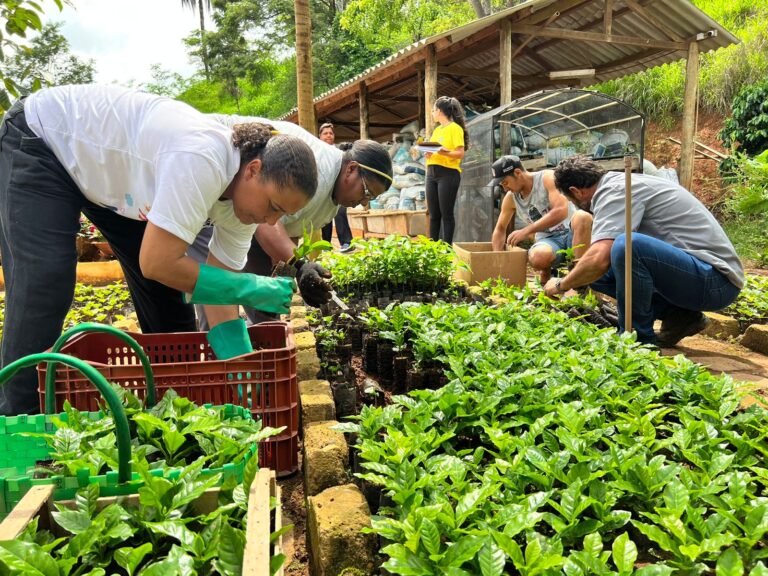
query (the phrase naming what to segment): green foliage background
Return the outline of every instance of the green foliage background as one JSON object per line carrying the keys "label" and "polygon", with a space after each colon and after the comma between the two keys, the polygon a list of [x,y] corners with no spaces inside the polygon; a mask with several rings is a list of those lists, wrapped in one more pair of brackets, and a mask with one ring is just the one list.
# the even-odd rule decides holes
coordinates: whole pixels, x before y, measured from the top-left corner
{"label": "green foliage background", "polygon": [[[211,0],[210,17],[216,25],[202,36],[199,30],[191,30],[185,44],[198,72],[188,79],[157,64],[152,68],[153,78],[142,88],[184,101],[201,111],[279,117],[296,105],[296,89],[294,46],[294,3],[289,0]],[[474,9],[481,4],[485,10],[498,11],[522,0],[312,0],[314,92],[318,95],[331,89],[415,41],[471,21],[476,17]],[[744,87],[757,84],[768,76],[768,0],[690,0],[741,40],[740,44],[700,56],[700,112],[729,116],[734,99]],[[9,98],[51,82],[90,81],[94,72],[89,62],[78,62],[70,57],[67,41],[54,29],[42,34],[43,42],[32,39],[30,32],[44,30],[36,3],[16,0],[0,0],[0,19],[7,18],[6,35],[0,35],[0,111],[11,103]],[[684,88],[684,60],[593,87],[623,99],[646,114],[648,119],[670,127],[681,113]],[[759,238],[768,238],[768,220],[751,214],[748,222],[739,218],[731,228],[738,234],[752,226]],[[46,8],[45,16],[54,15],[55,10]],[[202,62],[205,53],[209,72]],[[739,251],[750,248],[747,241]],[[758,251],[762,258],[764,245]]]}
{"label": "green foliage background", "polygon": [[[764,0],[693,0],[694,4],[740,39],[740,44],[701,55],[699,88],[701,111],[729,115],[732,100],[744,86],[760,81],[768,75],[768,29],[764,24],[768,16],[768,3]],[[597,85],[597,89],[625,100],[646,114],[649,119],[669,124],[682,113],[685,70],[685,61],[679,61],[616,80]]]}
{"label": "green foliage background", "polygon": [[[296,103],[293,14],[294,4],[288,0],[213,0],[209,11],[215,27],[204,34],[209,73],[205,75],[200,30],[192,30],[185,42],[191,59],[197,66],[197,72],[192,78],[183,78],[159,64],[153,67],[153,80],[143,86],[147,90],[177,98],[205,112],[238,113],[276,117],[290,110]],[[466,23],[476,18],[473,3],[496,12],[521,0],[315,0],[311,4],[312,14],[315,93],[320,94],[347,80],[412,42]],[[733,98],[742,88],[768,76],[768,29],[763,24],[768,18],[768,0],[692,0],[694,4],[737,36],[741,44],[702,55],[700,75],[700,94],[702,111],[728,115]],[[601,90],[624,99],[644,112],[652,120],[670,123],[681,113],[685,63],[681,61],[595,86]],[[45,83],[39,74],[26,74],[18,67],[7,66],[0,79],[12,88],[25,85],[34,90]],[[21,28],[14,43],[29,46],[28,31],[43,28],[34,12],[22,12],[28,20],[18,19]],[[9,7],[18,5],[17,0],[0,0],[2,15],[15,18]],[[8,51],[9,35],[1,39],[6,48],[5,63],[17,56],[17,51]],[[46,79],[54,84],[69,81],[65,76]],[[68,47],[64,39],[59,57],[67,55]],[[89,81],[87,63],[79,63],[86,68],[82,81]]]}

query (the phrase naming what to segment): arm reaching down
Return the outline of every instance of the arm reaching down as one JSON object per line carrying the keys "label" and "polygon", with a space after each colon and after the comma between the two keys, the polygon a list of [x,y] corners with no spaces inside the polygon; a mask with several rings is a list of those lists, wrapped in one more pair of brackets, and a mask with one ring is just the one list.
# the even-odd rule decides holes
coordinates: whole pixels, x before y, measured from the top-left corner
{"label": "arm reaching down", "polygon": [[511,193],[506,193],[502,201],[501,211],[492,235],[492,249],[495,251],[505,251],[506,231],[509,224],[513,220],[515,213],[515,204]]}
{"label": "arm reaching down", "polygon": [[227,269],[213,256],[209,255],[207,264],[199,264],[185,254],[187,247],[186,242],[148,222],[140,253],[140,264],[142,272],[146,277],[191,295],[190,303],[205,304],[209,322],[212,327],[208,335],[209,342],[218,358],[227,358],[252,351],[244,321],[238,317],[238,305],[246,305],[274,313],[288,313],[295,284],[292,278],[269,278],[246,273],[240,273]]}

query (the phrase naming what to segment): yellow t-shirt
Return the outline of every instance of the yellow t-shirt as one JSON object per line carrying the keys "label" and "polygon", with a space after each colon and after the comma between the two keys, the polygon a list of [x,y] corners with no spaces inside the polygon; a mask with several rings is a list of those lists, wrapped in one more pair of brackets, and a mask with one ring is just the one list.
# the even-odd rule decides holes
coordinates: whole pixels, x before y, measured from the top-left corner
{"label": "yellow t-shirt", "polygon": [[[446,149],[451,151],[464,146],[464,131],[458,124],[452,122],[444,126],[440,124],[435,128],[429,141],[439,143]],[[460,166],[461,162],[461,158],[454,158],[439,154],[434,154],[427,160],[426,165],[440,165],[448,168],[455,169],[461,172]]]}

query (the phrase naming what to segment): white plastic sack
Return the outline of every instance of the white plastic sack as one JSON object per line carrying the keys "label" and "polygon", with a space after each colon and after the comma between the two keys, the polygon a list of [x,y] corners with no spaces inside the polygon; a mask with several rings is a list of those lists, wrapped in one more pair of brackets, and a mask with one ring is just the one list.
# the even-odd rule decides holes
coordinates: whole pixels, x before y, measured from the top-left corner
{"label": "white plastic sack", "polygon": [[422,185],[418,186],[413,186],[401,189],[400,194],[401,199],[423,200],[425,196],[425,187]]}
{"label": "white plastic sack", "polygon": [[409,150],[404,147],[400,147],[394,155],[392,159],[393,163],[404,163],[410,160]]}
{"label": "white plastic sack", "polygon": [[384,205],[385,209],[388,210],[397,210],[399,207],[400,201],[399,197],[393,197],[389,199],[388,199]]}
{"label": "white plastic sack", "polygon": [[399,175],[395,176],[392,185],[394,188],[401,189],[425,183],[425,177],[414,173]]}
{"label": "white plastic sack", "polygon": [[412,211],[416,209],[415,204],[415,200],[408,198],[401,198],[398,209],[401,210],[410,210]]}

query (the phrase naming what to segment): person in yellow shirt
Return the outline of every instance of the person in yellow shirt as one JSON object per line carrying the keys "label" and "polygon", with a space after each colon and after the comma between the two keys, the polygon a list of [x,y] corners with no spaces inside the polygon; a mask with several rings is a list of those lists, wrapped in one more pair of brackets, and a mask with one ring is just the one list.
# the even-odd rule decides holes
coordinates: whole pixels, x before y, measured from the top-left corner
{"label": "person in yellow shirt", "polygon": [[429,213],[429,234],[431,239],[452,243],[455,225],[454,209],[461,177],[460,165],[465,152],[469,147],[463,108],[456,98],[441,96],[435,101],[432,111],[433,120],[439,124],[434,130],[429,140],[438,143],[442,146],[437,152],[424,154],[427,158],[426,193],[427,205]]}

